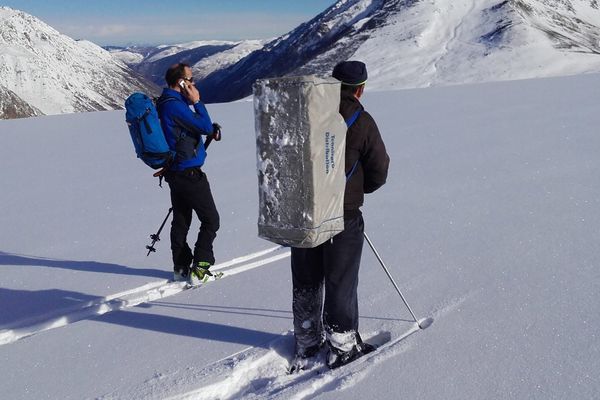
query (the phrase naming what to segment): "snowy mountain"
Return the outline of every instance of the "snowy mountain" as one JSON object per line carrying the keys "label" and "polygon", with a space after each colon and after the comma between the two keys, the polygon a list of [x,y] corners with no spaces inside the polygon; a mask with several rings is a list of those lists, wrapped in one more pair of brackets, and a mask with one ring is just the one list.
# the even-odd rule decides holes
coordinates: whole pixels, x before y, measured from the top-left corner
{"label": "snowy mountain", "polygon": [[0,119],[6,119],[21,118],[42,115],[44,114],[37,109],[31,106],[20,98],[13,92],[0,84]]}
{"label": "snowy mountain", "polygon": [[[418,318],[433,317],[436,321],[427,329],[415,332],[411,317],[368,245],[364,245],[359,284],[360,332],[365,336],[390,330],[393,342],[366,359],[333,371],[314,368],[291,376],[285,372],[293,351],[291,277],[289,251],[257,237],[258,189],[253,104],[247,101],[208,105],[212,119],[223,124],[223,140],[211,144],[204,167],[222,220],[215,244],[216,266],[225,276],[191,291],[172,281],[168,220],[155,253],[146,256],[149,233],[155,233],[170,207],[169,191],[136,156],[121,110],[0,121],[0,205],[0,397],[7,400],[72,399],[131,400],[315,400],[441,400],[596,400],[600,398],[600,314],[597,307],[600,290],[600,137],[599,133],[600,74],[366,93],[363,102],[378,124],[391,159],[388,181],[380,190],[366,196],[363,210],[366,230]],[[188,239],[194,242],[199,226],[195,217]]]}
{"label": "snowy mountain", "polygon": [[376,89],[422,87],[436,85],[543,77],[600,71],[600,12],[597,0],[435,0],[425,1],[403,0],[340,0],[310,21],[301,25],[289,33],[272,41],[232,66],[209,75],[200,86],[207,101],[228,101],[250,95],[252,83],[258,78],[311,73],[327,75],[338,61],[346,59],[359,59],[367,62],[370,73],[369,88]]}
{"label": "snowy mountain", "polygon": [[235,100],[250,95],[252,83],[258,78],[312,73],[328,76],[334,64],[343,59],[361,59],[369,65],[369,89],[379,90],[566,75],[600,71],[600,8],[597,0],[428,0],[339,0],[322,13],[283,36],[270,41],[200,41],[154,47],[109,48],[110,53],[86,41],[76,41],[61,34],[32,16],[4,7],[0,8],[0,64],[0,83],[31,106],[46,114],[120,108],[126,95],[136,90],[155,93],[164,85],[164,72],[173,62],[183,61],[192,65],[205,101],[220,102]]}
{"label": "snowy mountain", "polygon": [[0,7],[0,83],[30,105],[38,109],[45,114],[54,114],[84,111],[117,109],[123,107],[124,99],[132,92],[137,90],[154,93],[159,89],[122,63],[111,56],[109,52],[88,41],[76,41],[58,32],[38,19],[25,13],[5,7]]}
{"label": "snowy mountain", "polygon": [[266,43],[262,40],[246,40],[241,42],[221,41],[197,41],[173,45],[162,45],[154,48],[142,47],[109,48],[111,54],[158,85],[164,86],[164,73],[170,65],[179,62],[184,62],[191,65],[196,79],[202,79],[214,71],[225,68],[237,62],[253,51],[260,48]]}
{"label": "snowy mountain", "polygon": [[203,79],[207,76],[216,71],[224,69],[236,63],[254,51],[263,47],[267,41],[263,40],[246,40],[237,43],[234,47],[220,52],[208,57],[202,59],[192,65],[193,72],[199,79]]}
{"label": "snowy mountain", "polygon": [[129,66],[132,67],[136,65],[142,61],[147,55],[153,51],[155,51],[156,47],[138,46],[130,46],[126,47],[116,46],[103,46],[104,49],[110,52],[112,56]]}

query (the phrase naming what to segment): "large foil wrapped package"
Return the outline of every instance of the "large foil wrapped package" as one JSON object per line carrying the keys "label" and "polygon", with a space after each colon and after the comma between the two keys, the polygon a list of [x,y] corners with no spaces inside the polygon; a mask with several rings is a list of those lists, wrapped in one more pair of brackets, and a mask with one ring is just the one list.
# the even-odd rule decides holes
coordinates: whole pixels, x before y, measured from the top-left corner
{"label": "large foil wrapped package", "polygon": [[339,113],[340,95],[340,84],[337,80],[320,78],[312,76],[290,77],[258,80],[254,85],[254,99],[259,197],[258,233],[260,237],[279,244],[305,248],[315,247],[331,238],[344,229],[343,212],[343,203],[345,183],[345,143],[347,126]]}

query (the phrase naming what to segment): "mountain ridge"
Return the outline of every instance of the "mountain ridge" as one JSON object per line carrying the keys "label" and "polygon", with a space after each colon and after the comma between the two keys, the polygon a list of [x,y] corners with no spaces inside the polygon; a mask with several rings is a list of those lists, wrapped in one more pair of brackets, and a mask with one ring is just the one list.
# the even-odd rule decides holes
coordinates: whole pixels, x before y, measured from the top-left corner
{"label": "mountain ridge", "polygon": [[[203,101],[210,103],[234,101],[250,95],[254,81],[263,78],[311,74],[327,76],[338,61],[356,58],[367,63],[369,71],[368,90],[384,90],[571,75],[600,71],[600,6],[597,0],[458,0],[451,2],[440,0],[339,0],[313,18],[281,36],[270,40],[220,41],[199,41],[170,45],[102,49],[92,43],[68,38],[32,16],[6,7],[0,7],[0,45],[4,49],[1,55],[0,84],[34,109],[47,114],[120,108],[129,93],[140,91],[155,95],[164,84],[164,72],[169,65],[181,61],[191,64]],[[5,103],[9,95],[4,90]]]}
{"label": "mountain ridge", "polygon": [[55,114],[88,111],[108,110],[122,108],[126,97],[133,91],[158,92],[158,87],[150,82],[110,55],[107,51],[92,43],[84,40],[77,41],[60,33],[37,18],[26,13],[6,7],[0,7],[0,46],[3,50],[0,56],[0,84],[15,94],[25,102],[45,114]]}
{"label": "mountain ridge", "polygon": [[600,13],[596,0],[459,0],[451,2],[436,0],[426,2],[414,0],[340,0],[316,17],[254,52],[231,67],[211,74],[199,85],[209,102],[231,101],[250,95],[253,81],[267,77],[308,74],[328,75],[337,62],[351,58],[366,61],[370,72],[368,88],[378,90],[422,87],[440,85],[567,75],[600,71]]}
{"label": "mountain ridge", "polygon": [[41,111],[30,105],[12,91],[1,85],[0,86],[0,119],[13,119],[44,115]]}

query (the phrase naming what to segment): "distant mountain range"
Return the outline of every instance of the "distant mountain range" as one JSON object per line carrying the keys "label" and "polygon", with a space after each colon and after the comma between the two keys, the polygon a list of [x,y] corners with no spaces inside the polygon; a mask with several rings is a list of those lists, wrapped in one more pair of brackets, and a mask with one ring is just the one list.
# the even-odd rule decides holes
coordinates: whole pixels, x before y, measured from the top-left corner
{"label": "distant mountain range", "polygon": [[0,73],[0,104],[8,102],[7,90],[34,108],[45,114],[115,108],[121,107],[125,96],[135,90],[155,93],[164,83],[164,71],[173,63],[183,61],[191,64],[205,102],[225,102],[239,99],[251,94],[253,81],[260,78],[306,74],[328,75],[338,61],[348,59],[360,59],[367,63],[369,71],[368,90],[383,90],[600,72],[600,8],[597,0],[340,0],[314,18],[278,38],[262,41],[202,41],[153,47],[110,47],[102,49],[89,42],[73,40],[57,32],[32,16],[6,8],[0,8],[0,45],[7,49],[0,56],[3,67]]}
{"label": "distant mountain range", "polygon": [[[204,42],[178,47],[168,47],[165,57],[161,47],[142,57],[130,58],[129,65],[158,84],[163,84],[162,75],[168,65],[181,59],[194,66],[201,81],[199,85],[206,102],[227,102],[250,95],[252,84],[256,79],[279,76],[308,74],[329,75],[334,65],[342,59],[359,59],[365,61],[370,72],[368,88],[379,90],[567,75],[600,71],[600,12],[597,0],[433,0],[427,1],[405,0],[340,0],[319,15],[279,38],[264,43],[252,42],[252,46],[225,42]],[[226,62],[220,62],[226,53],[233,53]],[[236,50],[244,45],[244,51]]]}
{"label": "distant mountain range", "polygon": [[165,86],[164,76],[165,72],[170,65],[179,62],[185,62],[193,67],[195,77],[200,80],[215,71],[223,69],[237,62],[255,50],[262,48],[266,41],[254,40],[248,40],[239,42],[221,41],[199,41],[182,44],[153,47],[106,47],[113,55],[133,69],[159,86]]}

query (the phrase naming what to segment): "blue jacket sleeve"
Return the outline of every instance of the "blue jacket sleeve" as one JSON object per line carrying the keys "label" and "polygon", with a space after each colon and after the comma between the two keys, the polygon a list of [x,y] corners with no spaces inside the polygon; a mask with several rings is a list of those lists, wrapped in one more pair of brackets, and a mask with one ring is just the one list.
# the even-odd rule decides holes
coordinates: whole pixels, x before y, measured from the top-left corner
{"label": "blue jacket sleeve", "polygon": [[202,102],[198,102],[193,106],[195,111],[193,113],[185,103],[181,102],[177,102],[176,111],[175,109],[172,118],[174,122],[187,131],[189,135],[197,139],[200,139],[200,135],[209,135],[213,133],[212,122],[204,104]]}

